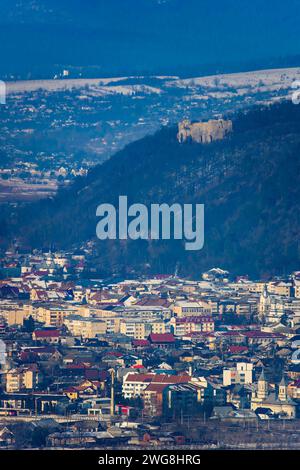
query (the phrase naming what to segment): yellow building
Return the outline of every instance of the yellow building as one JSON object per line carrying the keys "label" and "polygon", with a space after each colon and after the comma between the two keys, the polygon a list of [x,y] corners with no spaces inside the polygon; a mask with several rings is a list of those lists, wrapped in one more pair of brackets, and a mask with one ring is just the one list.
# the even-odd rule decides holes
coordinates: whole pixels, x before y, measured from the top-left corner
{"label": "yellow building", "polygon": [[98,337],[97,336],[106,334],[106,321],[96,318],[83,317],[76,315],[71,315],[64,320],[65,325],[73,336],[77,336],[81,337],[85,339]]}
{"label": "yellow building", "polygon": [[178,317],[196,316],[199,315],[211,314],[211,307],[208,302],[204,301],[194,302],[196,301],[178,301],[172,306],[172,310],[174,314]]}
{"label": "yellow building", "polygon": [[35,366],[31,366],[27,368],[20,368],[12,369],[6,373],[6,392],[11,393],[16,392],[27,389],[34,389],[38,383],[38,376],[37,369]]}
{"label": "yellow building", "polygon": [[279,282],[272,282],[268,284],[268,289],[269,293],[277,295],[286,296],[291,296],[293,287],[293,285],[291,281],[286,282],[282,281],[277,281]]}
{"label": "yellow building", "polygon": [[263,282],[252,282],[254,283],[250,283],[248,288],[249,292],[256,293],[262,293],[264,289],[265,285],[265,283]]}
{"label": "yellow building", "polygon": [[32,306],[29,304],[25,304],[14,302],[8,301],[6,304],[6,302],[0,306],[0,317],[4,319],[9,326],[16,325],[23,325],[24,319],[28,317],[32,312]]}
{"label": "yellow building", "polygon": [[36,316],[37,321],[44,323],[48,326],[62,326],[64,318],[64,312],[65,311],[60,308],[54,307],[39,307],[37,311]]}
{"label": "yellow building", "polygon": [[214,321],[212,317],[208,316],[188,316],[184,318],[180,317],[173,317],[170,321],[170,325],[172,328],[175,336],[183,336],[198,332],[214,332]]}
{"label": "yellow building", "polygon": [[294,285],[295,292],[295,296],[296,298],[300,298],[300,282],[299,280],[295,280]]}
{"label": "yellow building", "polygon": [[144,339],[148,337],[148,336],[151,332],[151,328],[150,324],[144,321],[136,319],[127,319],[127,318],[120,321],[120,333],[133,338],[136,339]]}
{"label": "yellow building", "polygon": [[163,321],[158,320],[151,322],[151,332],[155,334],[162,334],[166,333],[166,323]]}
{"label": "yellow building", "polygon": [[78,310],[76,306],[73,308],[68,307],[68,308],[64,307],[61,305],[49,305],[43,306],[38,308],[36,314],[36,320],[37,320],[43,323],[47,326],[61,327],[63,325],[64,321],[69,315],[76,314]]}
{"label": "yellow building", "polygon": [[122,317],[118,317],[114,316],[116,317],[104,317],[104,318],[106,325],[106,330],[107,334],[116,334],[120,333],[120,323],[122,319]]}
{"label": "yellow building", "polygon": [[12,311],[7,311],[6,310],[5,315],[2,315],[3,317],[6,321],[8,325],[8,326],[17,325],[23,325],[24,320],[27,316],[25,312],[22,310],[10,310]]}

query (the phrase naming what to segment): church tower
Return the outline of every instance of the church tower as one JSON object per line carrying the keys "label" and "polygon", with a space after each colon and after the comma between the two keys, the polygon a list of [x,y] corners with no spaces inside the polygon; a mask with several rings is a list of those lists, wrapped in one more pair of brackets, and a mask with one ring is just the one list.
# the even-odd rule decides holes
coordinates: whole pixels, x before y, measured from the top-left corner
{"label": "church tower", "polygon": [[261,318],[265,318],[268,314],[270,310],[270,307],[271,301],[269,293],[267,289],[267,285],[265,283],[263,291],[260,297],[259,308],[259,315]]}
{"label": "church tower", "polygon": [[286,401],[287,399],[287,387],[285,379],[283,374],[283,376],[281,382],[279,383],[278,398],[281,401]]}
{"label": "church tower", "polygon": [[259,378],[258,383],[257,394],[257,398],[262,401],[266,399],[268,395],[268,383],[265,377],[264,370],[265,369],[263,369]]}

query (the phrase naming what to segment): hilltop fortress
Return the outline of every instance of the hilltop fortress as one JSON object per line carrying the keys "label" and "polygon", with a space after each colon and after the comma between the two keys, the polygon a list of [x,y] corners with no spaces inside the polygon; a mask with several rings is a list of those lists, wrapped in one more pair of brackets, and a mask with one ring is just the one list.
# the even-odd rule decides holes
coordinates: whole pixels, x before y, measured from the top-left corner
{"label": "hilltop fortress", "polygon": [[216,120],[209,120],[206,122],[197,122],[193,123],[188,120],[184,120],[178,123],[178,131],[177,138],[180,143],[186,142],[187,140],[191,140],[198,143],[210,143],[216,140],[222,140],[225,136],[227,134],[232,131],[232,120],[227,120],[220,119]]}

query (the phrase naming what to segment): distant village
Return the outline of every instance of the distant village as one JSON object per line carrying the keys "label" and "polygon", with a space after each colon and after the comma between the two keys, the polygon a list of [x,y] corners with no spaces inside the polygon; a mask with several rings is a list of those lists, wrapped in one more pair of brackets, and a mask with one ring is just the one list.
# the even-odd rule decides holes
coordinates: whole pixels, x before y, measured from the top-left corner
{"label": "distant village", "polygon": [[226,270],[214,268],[200,275],[197,281],[161,274],[151,277],[107,280],[84,276],[89,261],[85,250],[74,252],[21,253],[12,249],[3,253],[0,262],[0,447],[5,448],[94,448],[171,448],[175,447],[234,448],[271,448],[299,446],[300,362],[300,272],[268,280],[251,280],[246,276],[234,278]]}

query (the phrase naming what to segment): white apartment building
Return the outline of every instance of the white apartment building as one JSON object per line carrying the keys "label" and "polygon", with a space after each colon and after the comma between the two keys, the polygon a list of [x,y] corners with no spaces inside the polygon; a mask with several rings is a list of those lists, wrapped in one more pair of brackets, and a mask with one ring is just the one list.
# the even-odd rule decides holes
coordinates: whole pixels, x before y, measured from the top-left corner
{"label": "white apartment building", "polygon": [[129,317],[136,317],[140,319],[151,320],[163,319],[167,320],[167,319],[171,318],[171,314],[172,312],[170,308],[163,307],[159,306],[150,306],[152,307],[144,306],[134,305],[130,307],[117,307],[114,312],[124,318]]}
{"label": "white apartment building", "polygon": [[133,398],[140,397],[142,393],[147,387],[151,381],[155,374],[134,374],[130,372],[123,377],[122,393],[124,397],[129,399]]}
{"label": "white apartment building", "polygon": [[177,301],[172,308],[172,309],[174,313],[177,317],[183,317],[200,315],[211,314],[211,307],[208,302],[202,301],[197,302],[195,301]]}
{"label": "white apartment building", "polygon": [[238,362],[235,367],[231,368],[223,369],[223,386],[227,386],[235,384],[251,384],[253,380],[253,364],[244,362]]}

